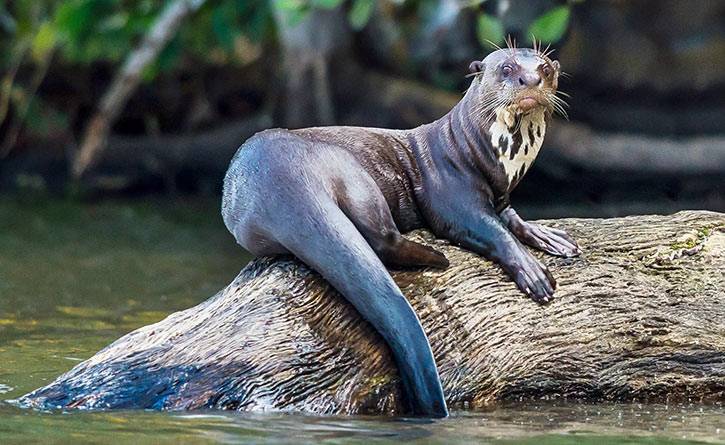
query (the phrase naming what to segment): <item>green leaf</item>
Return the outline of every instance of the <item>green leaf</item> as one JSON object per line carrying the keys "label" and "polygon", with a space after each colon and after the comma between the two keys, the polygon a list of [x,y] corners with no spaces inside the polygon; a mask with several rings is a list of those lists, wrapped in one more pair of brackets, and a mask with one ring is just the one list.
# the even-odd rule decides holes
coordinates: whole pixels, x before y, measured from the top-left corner
{"label": "green leaf", "polygon": [[375,0],[355,0],[348,14],[348,19],[354,30],[361,30],[367,24],[375,8]]}
{"label": "green leaf", "polygon": [[55,24],[58,30],[63,36],[67,40],[77,43],[85,34],[89,33],[93,15],[93,5],[91,2],[71,1],[66,1],[61,4],[56,11],[54,18]]}
{"label": "green leaf", "polygon": [[218,41],[228,50],[232,49],[234,44],[234,39],[237,33],[232,20],[233,15],[227,10],[230,8],[218,7],[212,12],[212,30]]}
{"label": "green leaf", "polygon": [[129,18],[128,13],[119,12],[113,14],[110,16],[99,21],[97,28],[97,32],[106,32],[124,29],[123,28],[127,25]]}
{"label": "green leaf", "polygon": [[258,6],[249,14],[248,19],[244,25],[243,31],[253,42],[261,42],[271,31],[274,27],[274,23],[272,18],[272,14],[265,2]]}
{"label": "green leaf", "polygon": [[31,51],[33,58],[37,61],[43,60],[53,48],[56,42],[56,30],[50,21],[43,23],[39,28],[32,42]]}
{"label": "green leaf", "polygon": [[497,44],[504,42],[505,38],[503,26],[500,20],[490,15],[483,13],[478,15],[477,26],[477,36],[480,43],[485,46],[490,41]]}
{"label": "green leaf", "polygon": [[275,0],[276,7],[283,11],[297,11],[302,10],[307,8],[307,3],[301,0]]}
{"label": "green leaf", "polygon": [[285,13],[286,22],[288,26],[292,27],[296,26],[303,21],[309,12],[308,7],[303,9],[295,10],[290,10]]}
{"label": "green leaf", "polygon": [[157,60],[159,71],[164,72],[169,71],[175,67],[182,54],[182,47],[179,36],[176,36],[160,53]]}
{"label": "green leaf", "polygon": [[154,61],[143,68],[141,75],[142,82],[149,83],[155,79],[158,75],[160,71],[159,65],[157,61]]}
{"label": "green leaf", "polygon": [[342,4],[344,0],[312,0],[311,4],[314,7],[326,9],[332,9],[336,8]]}
{"label": "green leaf", "polygon": [[530,26],[528,30],[528,35],[532,35],[536,38],[547,43],[554,43],[562,38],[567,29],[570,17],[570,7],[565,5],[554,8],[537,18]]}
{"label": "green leaf", "polygon": [[300,23],[305,17],[310,8],[308,3],[303,0],[274,0],[276,9],[277,8],[284,13],[285,19],[287,26],[293,27]]}

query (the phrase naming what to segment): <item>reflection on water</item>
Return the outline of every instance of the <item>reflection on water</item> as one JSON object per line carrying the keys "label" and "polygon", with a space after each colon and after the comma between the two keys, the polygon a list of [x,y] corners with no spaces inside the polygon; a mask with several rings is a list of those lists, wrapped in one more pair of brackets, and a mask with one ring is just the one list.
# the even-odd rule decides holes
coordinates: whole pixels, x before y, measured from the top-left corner
{"label": "reflection on water", "polygon": [[75,443],[322,443],[339,443],[354,444],[400,442],[415,444],[437,443],[456,444],[482,443],[576,444],[631,443],[676,444],[725,441],[722,430],[725,413],[721,407],[642,405],[585,405],[571,404],[562,406],[544,405],[525,405],[504,407],[488,413],[454,413],[450,419],[432,421],[415,419],[388,419],[357,417],[317,417],[289,414],[247,414],[210,412],[190,414],[146,412],[110,412],[42,413],[25,411],[5,406],[0,408],[0,436],[4,443],[13,442],[22,443],[35,435],[51,440],[71,437]]}
{"label": "reflection on water", "polygon": [[[45,384],[130,330],[159,320],[167,314],[203,301],[230,281],[248,258],[235,244],[222,225],[216,202],[180,202],[171,204],[114,202],[96,205],[0,198],[0,399],[11,399]],[[722,406],[678,405],[636,405],[526,404],[508,406],[484,413],[456,413],[449,419],[438,421],[352,417],[319,417],[274,413],[253,415],[217,412],[191,413],[165,413],[136,411],[45,413],[19,409],[0,401],[0,443],[165,443],[379,443],[383,442],[430,443],[502,443],[561,444],[725,442],[725,412]]]}

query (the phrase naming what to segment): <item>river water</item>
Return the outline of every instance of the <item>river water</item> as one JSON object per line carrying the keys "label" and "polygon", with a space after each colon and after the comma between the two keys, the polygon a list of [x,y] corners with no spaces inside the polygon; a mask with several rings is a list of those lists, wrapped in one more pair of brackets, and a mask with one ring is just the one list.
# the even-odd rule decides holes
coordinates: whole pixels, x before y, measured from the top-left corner
{"label": "river water", "polygon": [[165,413],[140,411],[78,412],[42,412],[20,409],[6,402],[49,382],[125,333],[206,299],[232,280],[249,258],[235,243],[220,221],[217,201],[111,201],[95,204],[27,197],[0,197],[0,443],[134,443],[373,443],[404,442],[413,444],[456,443],[606,444],[613,443],[673,444],[706,442],[725,443],[725,407],[699,404],[671,405],[532,403],[511,404],[483,413],[456,412],[449,419],[432,421],[362,417],[317,417],[286,413],[243,414],[224,412]]}

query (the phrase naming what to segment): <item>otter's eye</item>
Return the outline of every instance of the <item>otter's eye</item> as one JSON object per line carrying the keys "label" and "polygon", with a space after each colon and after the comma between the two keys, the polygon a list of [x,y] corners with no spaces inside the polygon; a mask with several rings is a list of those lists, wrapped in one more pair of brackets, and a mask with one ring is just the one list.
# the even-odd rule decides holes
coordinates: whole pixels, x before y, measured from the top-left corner
{"label": "otter's eye", "polygon": [[502,71],[501,71],[503,76],[506,77],[510,76],[513,72],[513,68],[512,66],[507,64],[502,67]]}
{"label": "otter's eye", "polygon": [[551,75],[552,71],[551,67],[547,65],[545,65],[542,69],[544,76],[548,77]]}

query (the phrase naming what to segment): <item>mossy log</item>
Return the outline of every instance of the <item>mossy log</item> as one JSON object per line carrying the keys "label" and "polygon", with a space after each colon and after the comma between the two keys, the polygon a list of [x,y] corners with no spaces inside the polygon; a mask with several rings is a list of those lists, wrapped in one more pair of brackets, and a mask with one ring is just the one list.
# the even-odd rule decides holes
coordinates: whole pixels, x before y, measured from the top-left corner
{"label": "mossy log", "polygon": [[[448,270],[395,271],[393,276],[417,312],[430,339],[449,404],[454,409],[478,409],[502,401],[526,398],[561,398],[594,401],[725,401],[725,214],[689,211],[669,216],[643,216],[609,219],[564,219],[545,222],[567,230],[577,238],[585,254],[577,259],[559,259],[541,255],[558,280],[557,299],[543,307],[524,297],[497,266],[420,230],[406,236],[441,248],[452,262]],[[21,405],[44,408],[112,408],[278,410],[333,414],[369,413],[400,414],[402,397],[395,366],[386,345],[354,309],[316,274],[295,260],[262,258],[251,262],[229,286],[203,303],[128,334],[46,386],[20,398]]]}

